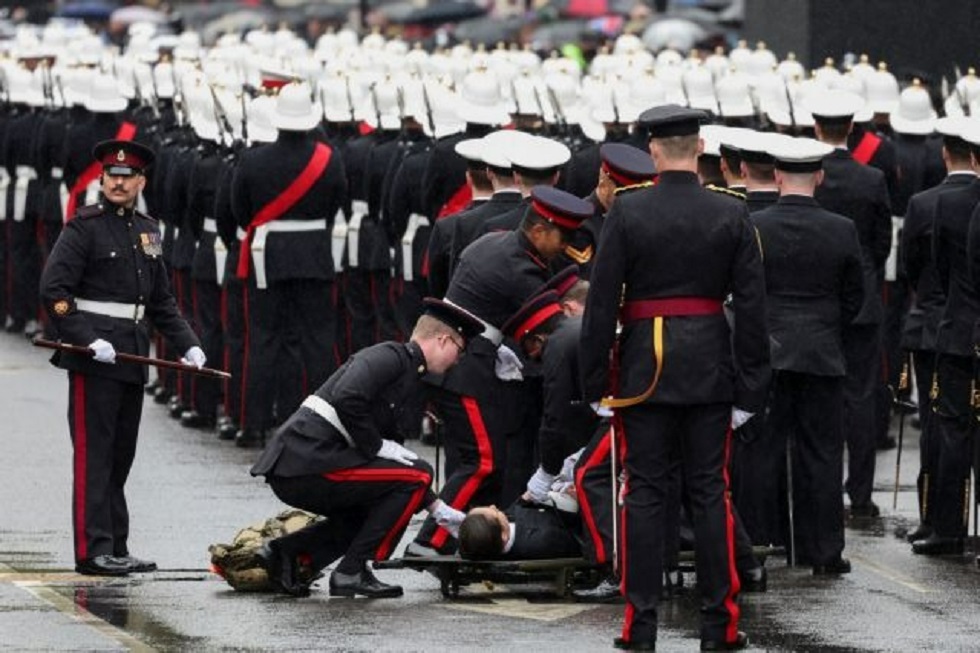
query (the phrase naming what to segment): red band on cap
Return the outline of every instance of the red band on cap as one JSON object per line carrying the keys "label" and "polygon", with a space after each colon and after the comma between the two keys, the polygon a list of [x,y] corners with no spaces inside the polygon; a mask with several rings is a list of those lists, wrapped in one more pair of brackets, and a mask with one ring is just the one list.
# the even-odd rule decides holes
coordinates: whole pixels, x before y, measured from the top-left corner
{"label": "red band on cap", "polygon": [[514,338],[519,342],[530,332],[539,326],[551,317],[562,311],[560,304],[556,303],[552,303],[546,305],[530,316],[515,330]]}
{"label": "red band on cap", "polygon": [[543,204],[536,200],[532,199],[531,208],[537,213],[547,220],[555,224],[560,227],[572,230],[578,229],[580,222],[553,211]]}
{"label": "red band on cap", "polygon": [[145,161],[133,152],[120,148],[114,150],[105,154],[102,159],[101,162],[104,167],[115,166],[124,166],[139,169],[143,169],[145,165]]}
{"label": "red band on cap", "polygon": [[613,181],[622,186],[632,185],[645,180],[646,179],[638,179],[629,177],[609,166],[606,161],[602,161],[601,168]]}

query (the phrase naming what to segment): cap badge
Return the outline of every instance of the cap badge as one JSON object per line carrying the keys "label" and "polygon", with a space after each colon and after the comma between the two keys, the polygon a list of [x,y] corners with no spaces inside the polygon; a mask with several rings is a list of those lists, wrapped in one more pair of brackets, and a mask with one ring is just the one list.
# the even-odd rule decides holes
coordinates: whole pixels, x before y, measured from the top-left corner
{"label": "cap badge", "polygon": [[117,152],[116,159],[119,162],[124,162],[125,160],[125,153],[123,149],[121,149]]}

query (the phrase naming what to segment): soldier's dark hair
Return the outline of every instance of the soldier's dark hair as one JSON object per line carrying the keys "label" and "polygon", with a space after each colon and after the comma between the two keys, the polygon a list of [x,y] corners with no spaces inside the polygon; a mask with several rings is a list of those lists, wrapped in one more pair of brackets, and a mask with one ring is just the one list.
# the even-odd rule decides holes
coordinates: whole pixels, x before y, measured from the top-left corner
{"label": "soldier's dark hair", "polygon": [[551,168],[544,170],[531,169],[518,166],[513,167],[514,172],[521,175],[523,184],[529,187],[539,185],[552,185],[554,173],[558,172],[559,168]]}
{"label": "soldier's dark hair", "polygon": [[957,161],[969,160],[970,156],[971,148],[969,143],[963,139],[955,136],[943,136],[943,145],[951,158]]}
{"label": "soldier's dark hair", "polygon": [[671,136],[660,138],[652,138],[650,141],[658,143],[665,156],[670,159],[682,159],[696,156],[698,145],[698,134],[686,134],[688,135]]}
{"label": "soldier's dark hair", "polygon": [[825,123],[821,122],[818,125],[823,136],[823,140],[838,143],[846,141],[852,126],[848,121],[844,123],[836,122]]}
{"label": "soldier's dark hair", "polygon": [[743,162],[745,166],[748,178],[755,181],[773,181],[775,166],[773,163],[753,163]]}
{"label": "soldier's dark hair", "polygon": [[493,187],[488,175],[486,168],[469,168],[468,173],[473,186],[482,191],[491,191]]}
{"label": "soldier's dark hair", "polygon": [[503,553],[502,533],[501,524],[490,516],[482,514],[468,514],[460,525],[459,534],[459,551],[462,558],[469,559],[482,559],[498,557]]}
{"label": "soldier's dark hair", "polygon": [[513,177],[513,172],[510,168],[506,168],[495,166],[487,166],[488,170],[498,177],[511,178]]}

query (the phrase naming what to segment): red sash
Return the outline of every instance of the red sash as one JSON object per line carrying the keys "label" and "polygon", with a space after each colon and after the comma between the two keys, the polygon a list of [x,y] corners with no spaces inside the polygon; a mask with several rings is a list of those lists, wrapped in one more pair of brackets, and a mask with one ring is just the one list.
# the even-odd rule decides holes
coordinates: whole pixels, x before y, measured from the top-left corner
{"label": "red sash", "polygon": [[458,212],[464,209],[472,200],[472,190],[468,182],[460,186],[440,209],[437,215],[437,219],[439,219]]}
{"label": "red sash", "polygon": [[852,153],[853,158],[864,165],[868,165],[881,144],[882,139],[871,132],[865,132],[861,140],[855,148]]}
{"label": "red sash", "polygon": [[[68,193],[68,198],[66,204],[65,223],[74,216],[79,198],[83,196],[89,184],[98,178],[103,167],[101,162],[95,161],[82,172]],[[124,121],[119,127],[113,140],[131,141],[135,135],[137,128],[134,123]]]}
{"label": "red sash", "polygon": [[236,275],[239,279],[248,279],[251,252],[250,245],[255,229],[280,217],[295,205],[310,189],[319,178],[330,162],[332,151],[329,147],[322,143],[317,143],[311,158],[304,169],[297,178],[293,180],[281,194],[274,198],[257,212],[248,226],[240,248],[238,264]]}

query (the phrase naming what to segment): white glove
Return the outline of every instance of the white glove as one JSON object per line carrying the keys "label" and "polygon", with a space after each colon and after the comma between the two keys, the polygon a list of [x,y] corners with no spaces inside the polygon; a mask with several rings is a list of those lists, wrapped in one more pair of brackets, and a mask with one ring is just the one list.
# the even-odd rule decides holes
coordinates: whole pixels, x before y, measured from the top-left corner
{"label": "white glove", "polygon": [[593,402],[589,405],[598,417],[607,418],[611,418],[614,414],[612,410],[606,406],[602,406],[600,402]]}
{"label": "white glove", "polygon": [[504,381],[519,381],[523,380],[523,376],[521,372],[523,365],[518,356],[511,349],[504,345],[500,345],[497,350],[497,354],[495,366],[495,374],[498,379]]}
{"label": "white glove", "polygon": [[544,504],[548,503],[548,494],[556,477],[548,473],[539,467],[527,483],[527,493],[528,497],[533,503]]}
{"label": "white glove", "polygon": [[87,345],[94,353],[93,359],[102,363],[115,364],[116,352],[112,344],[103,339],[100,338]]}
{"label": "white glove", "polygon": [[201,348],[197,346],[192,346],[184,355],[180,362],[186,365],[195,367],[199,369],[203,367],[206,362],[206,356]]}
{"label": "white glove", "polygon": [[383,439],[382,445],[377,454],[377,457],[386,459],[406,465],[411,466],[413,461],[418,459],[418,455],[410,450],[391,440]]}
{"label": "white glove", "polygon": [[754,416],[754,413],[748,412],[734,407],[732,408],[731,425],[733,430],[736,430],[745,424],[750,419]]}
{"label": "white glove", "polygon": [[458,538],[459,527],[467,515],[463,512],[455,509],[442,501],[437,499],[432,506],[429,507],[429,512],[439,526],[447,530],[454,538]]}

